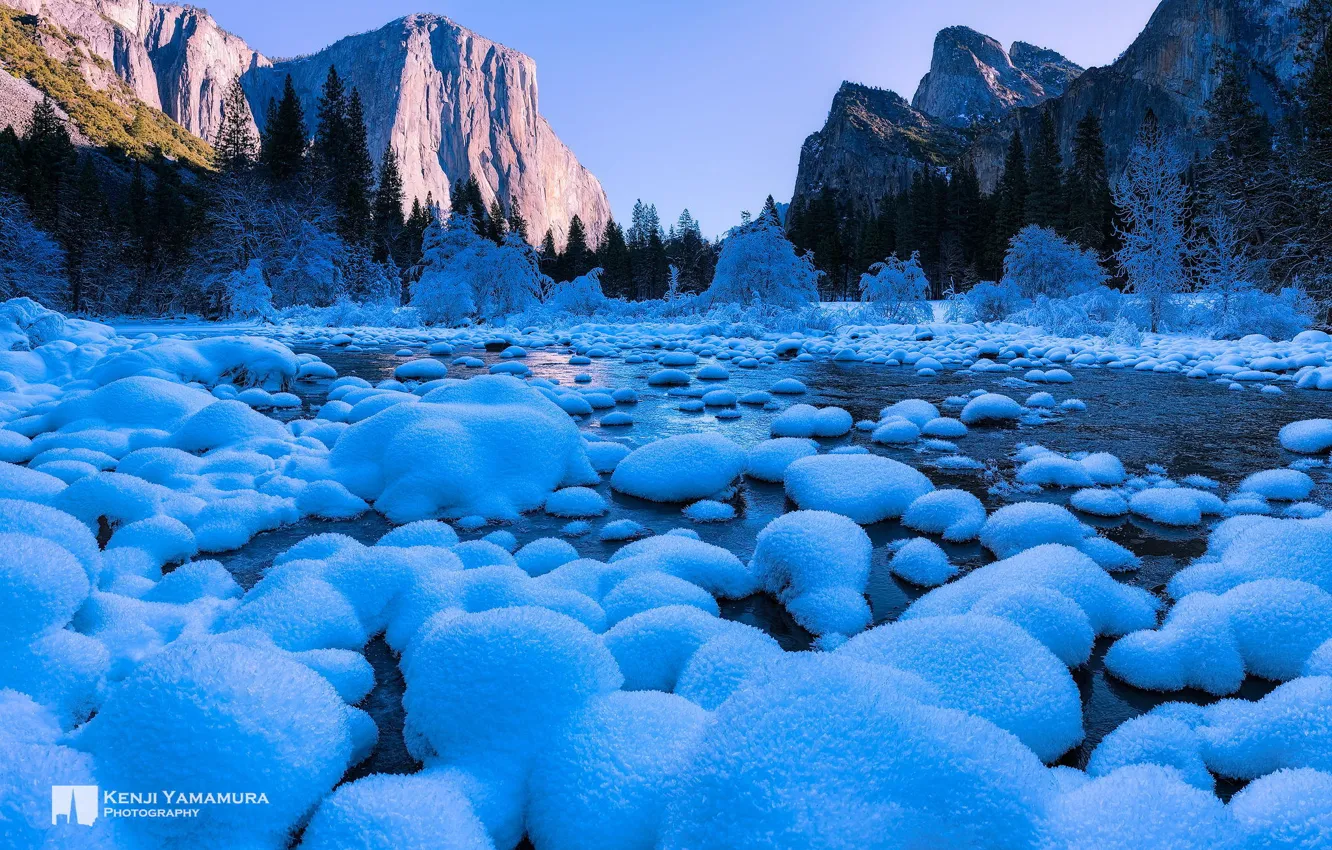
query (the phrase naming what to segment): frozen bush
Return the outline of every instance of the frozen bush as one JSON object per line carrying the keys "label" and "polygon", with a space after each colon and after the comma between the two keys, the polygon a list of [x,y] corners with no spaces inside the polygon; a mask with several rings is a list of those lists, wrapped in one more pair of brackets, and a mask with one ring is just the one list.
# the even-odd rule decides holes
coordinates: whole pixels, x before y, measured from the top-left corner
{"label": "frozen bush", "polygon": [[810,255],[798,256],[780,224],[765,214],[733,230],[723,241],[712,283],[700,298],[707,304],[767,305],[794,308],[803,307],[819,300],[818,291],[819,272],[814,268]]}
{"label": "frozen bush", "polygon": [[1057,235],[1053,230],[1035,225],[1027,225],[1012,238],[1004,258],[1004,283],[1012,287],[1021,298],[1033,300],[1042,295],[1051,299],[1064,298],[1103,285],[1107,276],[1094,251],[1083,249]]}
{"label": "frozen bush", "polygon": [[930,284],[921,267],[918,252],[913,252],[906,262],[893,255],[882,262],[874,263],[867,273],[861,275],[859,285],[862,301],[878,305],[890,321],[912,323],[930,321],[931,311],[927,300],[930,292]]}

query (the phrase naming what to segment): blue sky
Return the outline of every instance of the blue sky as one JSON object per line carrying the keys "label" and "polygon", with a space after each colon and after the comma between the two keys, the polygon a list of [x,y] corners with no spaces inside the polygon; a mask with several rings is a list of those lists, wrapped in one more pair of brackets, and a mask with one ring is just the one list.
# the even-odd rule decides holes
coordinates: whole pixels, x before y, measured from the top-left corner
{"label": "blue sky", "polygon": [[928,66],[934,33],[947,25],[966,24],[1008,44],[1022,40],[1056,49],[1086,67],[1112,62],[1146,23],[1157,1],[979,0],[826,0],[820,4],[793,0],[696,0],[617,2],[606,0],[382,0],[372,3],[341,0],[212,0],[205,4],[222,25],[274,58],[312,52],[350,33],[371,30],[410,12],[435,12],[537,59],[541,109],[558,133],[604,184],[618,219],[626,219],[637,197],[656,204],[665,223],[687,206],[711,236],[734,224],[741,209],[758,210],[768,192],[781,201],[790,198],[802,139],[822,126],[833,93],[843,79],[894,89],[909,99]]}

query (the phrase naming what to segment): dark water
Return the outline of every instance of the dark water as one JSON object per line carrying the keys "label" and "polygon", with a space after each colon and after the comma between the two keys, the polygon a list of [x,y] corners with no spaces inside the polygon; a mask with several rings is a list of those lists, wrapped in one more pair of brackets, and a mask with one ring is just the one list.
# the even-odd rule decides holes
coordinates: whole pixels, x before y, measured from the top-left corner
{"label": "dark water", "polygon": [[[939,486],[973,491],[991,511],[1006,503],[1002,483],[1012,482],[1016,467],[1011,455],[1023,445],[1039,444],[1061,452],[1108,451],[1121,458],[1130,475],[1145,473],[1148,464],[1160,465],[1175,479],[1200,473],[1230,488],[1251,472],[1288,465],[1295,458],[1279,448],[1276,437],[1280,427],[1294,420],[1329,416],[1332,394],[1296,390],[1285,384],[1283,397],[1230,391],[1223,385],[1171,375],[1090,369],[1073,370],[1073,384],[1015,387],[1004,383],[1021,372],[1005,375],[945,372],[933,378],[917,378],[912,369],[823,361],[805,363],[787,361],[750,370],[728,365],[730,381],[692,383],[692,389],[724,387],[737,393],[768,389],[778,378],[797,377],[810,388],[804,396],[779,398],[782,408],[795,403],[844,406],[856,420],[877,419],[880,408],[907,398],[922,398],[939,405],[944,415],[957,415],[942,402],[977,388],[1004,393],[1023,401],[1030,392],[1049,391],[1058,402],[1077,397],[1087,404],[1086,412],[1053,413],[1046,421],[999,429],[976,429],[956,441],[958,451],[986,464],[984,470],[959,472],[934,469],[929,462],[940,453],[873,445],[862,432],[822,442],[825,449],[852,443],[919,467]],[[580,426],[592,436],[634,446],[677,433],[718,431],[746,447],[767,438],[776,411],[740,406],[741,418],[721,421],[710,413],[681,413],[679,395],[646,385],[648,377],[660,368],[654,363],[632,365],[617,359],[596,359],[589,365],[569,366],[567,350],[532,351],[524,361],[534,375],[572,385],[580,372],[591,376],[590,386],[636,389],[640,403],[621,407],[636,423],[628,428],[600,428],[599,413],[581,419]],[[692,524],[675,508],[612,493],[605,479],[598,488],[611,505],[611,513],[593,525],[629,517],[658,534],[683,525],[747,561],[757,533],[771,519],[792,508],[780,486],[746,480],[733,500],[738,517],[721,524]],[[1105,675],[1102,662],[1110,641],[1102,640],[1090,662],[1073,673],[1083,698],[1086,741],[1060,763],[1082,767],[1100,739],[1122,722],[1168,700],[1213,701],[1207,694],[1186,691],[1166,695],[1137,690]],[[1171,575],[1204,552],[1208,528],[1170,529],[1133,517],[1109,520],[1083,516],[1083,520],[1142,557],[1142,568],[1116,577],[1160,594]],[[409,772],[418,768],[401,745],[401,678],[388,648],[375,640],[366,651],[380,680],[364,706],[381,726],[380,750],[354,773]],[[257,537],[247,548],[222,559],[246,588],[252,585],[275,556],[307,535],[335,530],[370,544],[391,527],[374,514],[344,522],[310,521]],[[888,541],[917,536],[893,521],[866,528],[876,548],[867,594],[876,623],[892,620],[924,591],[888,574]],[[761,596],[722,602],[723,616],[763,628],[790,651],[809,649],[811,638],[772,597]],[[393,368],[406,359],[386,350],[309,349],[344,375],[356,375],[374,383],[392,376]],[[522,542],[557,535],[567,521],[536,512],[505,526]],[[969,570],[990,561],[990,555],[974,544],[943,545],[952,561]],[[598,542],[593,534],[571,540],[583,556],[605,560],[622,544]],[[298,385],[311,417],[326,398],[328,380]],[[1332,486],[1325,470],[1313,470],[1317,488],[1311,499],[1328,504]],[[1277,684],[1250,678],[1238,696],[1259,699]],[[1009,497],[1066,503],[1070,491]],[[468,377],[486,370],[450,367],[450,377]],[[480,350],[462,352],[482,359],[488,366],[501,358]],[[462,537],[479,537],[495,528]]]}

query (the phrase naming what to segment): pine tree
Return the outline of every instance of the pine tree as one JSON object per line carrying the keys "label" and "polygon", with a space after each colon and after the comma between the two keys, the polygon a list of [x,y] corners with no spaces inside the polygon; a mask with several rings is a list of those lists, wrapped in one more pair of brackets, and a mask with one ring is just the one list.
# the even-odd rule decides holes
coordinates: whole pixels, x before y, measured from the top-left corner
{"label": "pine tree", "polygon": [[24,168],[22,145],[14,127],[10,125],[0,129],[0,192],[14,194],[21,192]]}
{"label": "pine tree", "polygon": [[782,226],[781,215],[777,207],[773,197],[770,193],[766,198],[762,214],[768,216],[773,223]]}
{"label": "pine tree", "polygon": [[68,277],[70,282],[69,305],[75,313],[91,310],[97,304],[99,286],[108,282],[101,273],[104,250],[107,244],[105,201],[91,156],[85,156],[75,178],[67,190],[68,198],[62,205],[59,235],[66,252]]}
{"label": "pine tree", "polygon": [[508,231],[517,235],[525,242],[529,241],[528,224],[526,220],[522,215],[519,208],[518,199],[511,195],[509,206],[508,227]]}
{"label": "pine tree", "polygon": [[1071,166],[1067,178],[1068,217],[1067,226],[1069,237],[1082,246],[1103,253],[1114,249],[1114,206],[1110,188],[1101,123],[1098,116],[1089,111],[1078,123],[1073,145]]}
{"label": "pine tree", "polygon": [[1028,180],[1029,185],[1024,208],[1025,223],[1062,231],[1065,223],[1063,173],[1059,146],[1051,108],[1042,110],[1038,139],[1031,153]]}
{"label": "pine tree", "polygon": [[485,233],[487,229],[487,210],[479,183],[474,176],[469,176],[467,180],[459,182],[455,182],[451,188],[450,201],[450,211],[470,214],[474,229],[479,233]]}
{"label": "pine tree", "polygon": [[345,87],[334,66],[330,65],[318,104],[317,115],[317,126],[311,150],[312,160],[321,177],[328,185],[330,193],[336,197],[336,185],[342,173],[348,146],[347,110],[348,105]]}
{"label": "pine tree", "polygon": [[538,252],[541,269],[543,273],[554,279],[559,271],[560,257],[559,252],[554,241],[553,230],[548,228],[544,236]]}
{"label": "pine tree", "polygon": [[608,297],[627,299],[631,297],[634,285],[632,264],[629,250],[622,227],[611,217],[607,222],[602,234],[596,256],[596,264],[604,269],[601,281],[604,290]]}
{"label": "pine tree", "polygon": [[1026,167],[1026,156],[1020,135],[1015,131],[1012,136],[1005,160],[1004,171],[999,184],[999,207],[996,236],[1002,254],[1008,242],[1026,223],[1025,207],[1029,189]]}
{"label": "pine tree", "polygon": [[256,163],[259,147],[252,128],[253,122],[247,98],[239,77],[235,77],[227,89],[222,100],[222,122],[214,146],[214,166],[221,172],[231,174],[247,171]]}
{"label": "pine tree", "polygon": [[261,160],[273,180],[280,182],[291,179],[303,170],[308,142],[304,113],[290,74],[285,77],[282,99],[275,103],[270,101],[262,139]]}
{"label": "pine tree", "polygon": [[24,167],[23,193],[38,224],[48,229],[54,226],[59,216],[66,176],[74,166],[75,150],[67,128],[57,115],[50,99],[45,97],[34,105],[30,122],[23,139]]}
{"label": "pine tree", "polygon": [[346,148],[343,154],[341,171],[334,178],[339,184],[335,189],[340,215],[340,223],[343,236],[350,241],[360,243],[367,240],[372,222],[371,212],[374,178],[374,167],[369,150],[362,103],[358,90],[353,87],[348,103],[345,119]]}
{"label": "pine tree", "polygon": [[565,250],[560,257],[560,270],[563,276],[555,280],[571,280],[584,274],[592,268],[592,255],[588,245],[585,227],[580,217],[576,213],[570,220]]}
{"label": "pine tree", "polygon": [[[401,243],[406,223],[403,216],[404,190],[395,152],[389,144],[385,149],[381,157],[374,200],[373,221],[372,226],[373,260],[381,263],[392,257],[399,266],[405,265],[406,254]],[[413,209],[413,215],[420,215],[420,203],[416,202]]]}

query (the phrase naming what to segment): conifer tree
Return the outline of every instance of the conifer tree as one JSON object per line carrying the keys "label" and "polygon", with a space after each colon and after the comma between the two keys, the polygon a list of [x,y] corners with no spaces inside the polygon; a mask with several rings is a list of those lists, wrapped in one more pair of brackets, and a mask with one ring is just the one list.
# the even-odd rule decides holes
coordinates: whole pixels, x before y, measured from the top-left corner
{"label": "conifer tree", "polygon": [[222,173],[232,174],[248,171],[257,161],[259,146],[252,129],[253,122],[250,107],[239,78],[235,77],[227,89],[222,100],[222,121],[214,146],[214,167]]}
{"label": "conifer tree", "polygon": [[[374,200],[372,231],[372,259],[381,263],[392,257],[399,266],[404,266],[405,253],[401,242],[406,224],[403,214],[404,192],[396,155],[390,144],[385,149],[381,157]],[[420,215],[420,205],[418,201],[414,203],[413,215]]]}
{"label": "conifer tree", "polygon": [[1027,175],[1025,150],[1019,134],[1015,131],[1012,136],[1005,160],[1004,171],[999,184],[999,207],[996,236],[1003,252],[1008,242],[1024,225],[1026,221],[1025,205],[1029,190]]}
{"label": "conifer tree", "polygon": [[1031,154],[1028,175],[1028,193],[1025,200],[1024,217],[1026,224],[1033,224],[1053,230],[1062,230],[1065,222],[1064,205],[1065,200],[1061,156],[1051,108],[1042,110],[1038,137]]}
{"label": "conifer tree", "polygon": [[334,185],[342,172],[348,145],[347,114],[348,105],[345,87],[334,66],[330,65],[317,107],[317,126],[311,150],[311,156],[321,178],[326,181],[332,193],[337,194]]}
{"label": "conifer tree", "polygon": [[538,252],[541,269],[544,274],[554,279],[559,270],[560,256],[553,237],[553,230],[548,228],[544,236]]}
{"label": "conifer tree", "polygon": [[364,242],[370,236],[372,198],[374,182],[374,166],[369,151],[362,102],[358,91],[353,88],[349,97],[345,119],[346,148],[342,157],[342,169],[334,174],[336,199],[339,207],[341,229],[345,238],[353,242]]}
{"label": "conifer tree", "polygon": [[289,180],[303,170],[308,142],[304,112],[290,75],[285,78],[282,99],[276,102],[270,101],[262,139],[261,160],[271,178],[278,182]]}
{"label": "conifer tree", "polygon": [[1110,188],[1101,122],[1097,115],[1089,111],[1078,123],[1073,143],[1072,160],[1067,179],[1068,213],[1068,233],[1071,239],[1085,247],[1104,253],[1114,249],[1114,206]]}
{"label": "conifer tree", "polygon": [[516,234],[524,241],[529,241],[528,224],[526,220],[520,212],[517,198],[511,196],[509,205],[508,228],[509,232]]}
{"label": "conifer tree", "polygon": [[525,242],[529,242],[530,240],[527,220],[523,216],[518,206],[518,201],[516,197],[511,197],[510,202],[508,220],[508,228],[509,232],[516,235]]}
{"label": "conifer tree", "polygon": [[604,269],[601,281],[604,290],[608,297],[628,299],[632,294],[633,284],[633,273],[629,250],[622,227],[612,218],[608,219],[602,233],[596,257],[596,264]]}
{"label": "conifer tree", "polygon": [[33,212],[34,219],[45,228],[52,229],[58,220],[67,175],[75,165],[75,151],[69,132],[56,113],[54,106],[47,96],[34,105],[30,122],[23,139],[24,165],[23,193]]}
{"label": "conifer tree", "polygon": [[488,210],[485,235],[498,245],[502,245],[508,234],[508,220],[498,199],[493,199]]}
{"label": "conifer tree", "polygon": [[559,269],[562,275],[557,281],[571,280],[584,274],[592,268],[592,255],[588,245],[585,227],[580,217],[576,213],[570,220],[565,250],[560,257]]}

